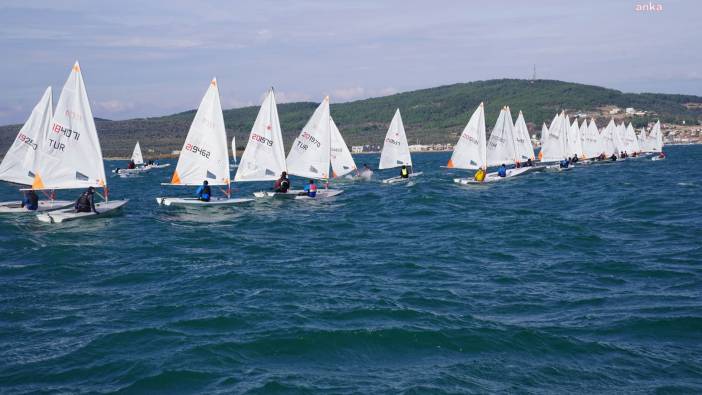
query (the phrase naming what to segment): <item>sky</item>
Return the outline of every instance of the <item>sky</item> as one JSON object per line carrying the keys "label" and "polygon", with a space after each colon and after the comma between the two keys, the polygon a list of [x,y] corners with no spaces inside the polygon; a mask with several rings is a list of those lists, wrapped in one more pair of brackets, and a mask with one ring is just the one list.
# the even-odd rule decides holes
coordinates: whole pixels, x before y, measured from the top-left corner
{"label": "sky", "polygon": [[[699,24],[702,2],[694,0],[663,0],[655,2],[622,0],[540,1],[506,1],[438,0],[428,1],[306,0],[288,1],[132,0],[108,1],[80,0],[0,0],[0,124],[22,123],[49,84],[54,88],[54,104],[74,61],[79,59],[94,116],[115,119],[166,115],[196,108],[212,77],[217,77],[223,108],[258,105],[269,87],[274,85],[279,102],[320,101],[327,93],[335,103],[448,84],[498,78],[530,78],[535,64],[537,77],[598,85],[630,92],[658,92],[702,95],[702,30]],[[637,11],[637,5],[651,5],[663,7],[661,11]]]}

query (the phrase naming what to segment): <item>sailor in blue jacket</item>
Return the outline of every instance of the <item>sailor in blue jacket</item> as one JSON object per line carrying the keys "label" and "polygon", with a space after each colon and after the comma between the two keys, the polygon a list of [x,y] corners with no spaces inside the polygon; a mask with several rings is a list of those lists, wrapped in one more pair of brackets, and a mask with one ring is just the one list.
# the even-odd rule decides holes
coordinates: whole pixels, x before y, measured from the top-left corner
{"label": "sailor in blue jacket", "polygon": [[201,186],[196,190],[196,195],[198,199],[202,201],[208,202],[210,201],[211,193],[211,189],[209,185],[207,180],[205,180]]}
{"label": "sailor in blue jacket", "polygon": [[499,177],[506,177],[506,169],[507,171],[505,164],[501,164],[501,166],[499,167],[497,172]]}

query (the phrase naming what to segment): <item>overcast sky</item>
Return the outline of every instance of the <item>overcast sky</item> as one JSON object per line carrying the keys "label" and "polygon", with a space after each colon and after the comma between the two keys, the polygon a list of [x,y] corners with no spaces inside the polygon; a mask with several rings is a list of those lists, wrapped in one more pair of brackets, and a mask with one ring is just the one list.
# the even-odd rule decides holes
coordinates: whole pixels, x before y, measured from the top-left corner
{"label": "overcast sky", "polygon": [[701,1],[664,0],[652,3],[662,5],[662,12],[636,12],[636,5],[650,2],[622,0],[540,1],[365,1],[300,0],[296,1],[179,1],[175,0],[125,1],[39,1],[25,0],[0,2],[0,124],[23,122],[47,85],[54,86],[55,101],[74,60],[79,59],[95,116],[113,119],[164,115],[196,108],[212,77],[217,76],[224,108],[258,104],[268,87],[275,86],[281,101],[318,100],[329,93],[333,103],[459,82],[499,78],[529,78],[536,63],[537,77],[593,84],[633,92],[646,91],[702,95]]}

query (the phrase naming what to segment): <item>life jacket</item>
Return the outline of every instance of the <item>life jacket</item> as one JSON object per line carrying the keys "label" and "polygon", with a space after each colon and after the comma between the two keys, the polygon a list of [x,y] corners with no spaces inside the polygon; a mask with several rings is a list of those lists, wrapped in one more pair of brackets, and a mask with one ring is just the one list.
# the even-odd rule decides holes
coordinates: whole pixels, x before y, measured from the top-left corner
{"label": "life jacket", "polygon": [[474,178],[475,180],[480,182],[484,181],[485,177],[485,171],[482,170],[484,169],[479,169],[475,174]]}
{"label": "life jacket", "polygon": [[207,201],[209,201],[211,196],[211,189],[209,186],[209,185],[204,187],[200,195],[200,199]]}
{"label": "life jacket", "polygon": [[310,184],[309,187],[308,192],[308,196],[311,197],[315,197],[317,192],[317,185],[315,184]]}
{"label": "life jacket", "polygon": [[75,209],[79,211],[80,212],[84,211],[88,211],[88,213],[91,209],[90,194],[86,191],[87,192],[83,192],[76,202],[75,207]]}
{"label": "life jacket", "polygon": [[401,171],[401,177],[404,178],[408,178],[409,174],[407,168],[402,168]]}
{"label": "life jacket", "polygon": [[289,180],[287,179],[283,179],[280,183],[279,188],[281,191],[282,192],[287,192],[290,186]]}

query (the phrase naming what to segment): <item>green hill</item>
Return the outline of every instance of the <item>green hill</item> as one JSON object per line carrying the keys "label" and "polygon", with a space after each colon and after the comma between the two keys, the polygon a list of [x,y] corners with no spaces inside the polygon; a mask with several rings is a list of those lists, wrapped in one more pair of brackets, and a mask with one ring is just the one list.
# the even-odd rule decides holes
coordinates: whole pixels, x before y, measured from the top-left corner
{"label": "green hill", "polygon": [[[380,144],[396,108],[400,108],[410,143],[454,143],[477,105],[482,101],[485,105],[488,129],[492,126],[502,106],[510,105],[515,121],[519,110],[523,111],[530,128],[535,125],[537,135],[542,122],[549,122],[556,112],[563,109],[571,113],[596,111],[604,106],[631,107],[656,113],[631,119],[635,126],[640,126],[653,119],[660,119],[664,122],[679,122],[696,123],[702,120],[702,96],[646,93],[632,94],[595,86],[549,80],[525,80],[503,79],[456,84],[331,105],[331,112],[348,145]],[[105,157],[130,156],[135,140],[139,140],[147,158],[181,148],[185,135],[194,116],[194,110],[168,116],[115,121],[97,119],[96,122]],[[287,148],[316,108],[316,102],[284,103],[278,107]],[[239,148],[243,148],[259,107],[224,110],[225,122],[229,136],[236,134]],[[21,125],[0,126],[0,153],[6,151]],[[606,116],[600,116],[597,123],[602,127],[607,120]],[[154,149],[154,154],[148,153],[146,149]]]}

